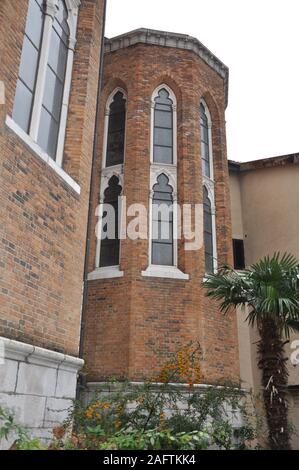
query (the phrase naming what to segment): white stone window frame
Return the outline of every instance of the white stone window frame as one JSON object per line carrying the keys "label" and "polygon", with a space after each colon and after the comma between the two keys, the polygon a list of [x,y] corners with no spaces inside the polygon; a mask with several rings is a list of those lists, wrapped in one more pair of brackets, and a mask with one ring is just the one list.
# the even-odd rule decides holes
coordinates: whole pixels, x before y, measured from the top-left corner
{"label": "white stone window frame", "polygon": [[[178,220],[177,197],[177,100],[175,95],[171,88],[163,82],[153,92],[151,98],[150,136],[150,177],[149,200],[149,222],[148,235],[149,239],[148,252],[148,267],[142,272],[142,276],[188,280],[190,276],[182,272],[178,267]],[[160,265],[152,264],[152,216],[153,212],[152,208],[154,191],[153,188],[157,181],[158,177],[163,174],[166,176],[173,191],[172,195],[173,199],[173,265]],[[161,89],[166,89],[173,103],[172,107],[173,119],[173,163],[171,164],[154,162],[154,125],[155,99]]]}
{"label": "white stone window frame", "polygon": [[62,166],[68,111],[72,74],[77,27],[78,13],[81,0],[65,0],[68,13],[68,17],[67,21],[69,28],[68,52],[63,93],[58,139],[55,159],[51,158],[37,143],[38,132],[40,123],[43,97],[45,89],[46,74],[49,55],[50,50],[51,34],[53,34],[53,22],[58,9],[59,0],[45,0],[44,9],[44,21],[36,83],[30,124],[29,133],[24,132],[18,124],[8,115],[6,121],[7,126],[12,130],[40,157],[47,163],[64,179],[70,184],[77,193],[80,193],[80,187],[69,177],[65,177],[64,172],[59,170]]}
{"label": "white stone window frame", "polygon": [[[116,176],[122,189],[122,195],[124,190],[124,165],[126,154],[126,134],[127,114],[126,112],[125,127],[124,156],[123,164],[120,164],[107,167],[107,152],[108,134],[110,110],[111,105],[117,92],[121,92],[127,104],[127,94],[124,89],[120,87],[116,87],[111,93],[106,101],[105,112],[103,138],[102,157],[102,165],[100,183],[99,210],[98,216],[101,221],[103,213],[104,194],[106,189],[112,176]],[[125,274],[120,269],[120,265],[104,267],[99,267],[100,261],[101,239],[97,238],[96,246],[95,265],[95,269],[88,275],[88,279],[91,280],[121,277]],[[119,217],[121,226],[119,231],[122,233],[124,229],[123,225],[122,207],[120,207]],[[100,221],[98,227],[98,232],[101,234],[102,226]],[[121,242],[120,244],[119,258],[121,258]]]}
{"label": "white stone window frame", "polygon": [[200,102],[204,107],[208,122],[208,135],[209,155],[210,173],[210,177],[204,174],[202,176],[202,180],[203,187],[205,187],[207,191],[211,206],[212,228],[213,257],[213,273],[217,272],[218,267],[217,248],[216,216],[215,190],[214,173],[213,145],[212,142],[212,120],[210,112],[208,107],[205,101],[202,98]]}

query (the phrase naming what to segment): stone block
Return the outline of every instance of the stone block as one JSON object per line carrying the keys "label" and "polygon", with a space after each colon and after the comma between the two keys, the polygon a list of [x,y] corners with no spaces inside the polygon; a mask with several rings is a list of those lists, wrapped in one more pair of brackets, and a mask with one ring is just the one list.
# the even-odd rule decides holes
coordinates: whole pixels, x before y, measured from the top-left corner
{"label": "stone block", "polygon": [[57,374],[57,370],[52,368],[45,367],[32,364],[21,363],[19,369],[17,385],[16,392],[19,393],[31,394],[45,396],[54,396],[55,391]]}
{"label": "stone block", "polygon": [[16,384],[18,369],[18,362],[13,360],[5,359],[4,364],[0,364],[0,392],[14,392]]}

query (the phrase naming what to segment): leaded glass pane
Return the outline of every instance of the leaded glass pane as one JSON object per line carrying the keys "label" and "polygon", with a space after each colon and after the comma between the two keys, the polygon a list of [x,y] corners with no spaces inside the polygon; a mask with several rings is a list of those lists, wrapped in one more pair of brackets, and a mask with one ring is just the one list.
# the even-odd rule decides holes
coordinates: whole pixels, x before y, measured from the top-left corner
{"label": "leaded glass pane", "polygon": [[158,95],[155,99],[154,122],[154,139],[153,159],[155,163],[160,163],[173,164],[173,111],[172,107],[173,103],[169,96],[169,92],[164,88],[159,90]]}
{"label": "leaded glass pane", "polygon": [[126,111],[126,103],[123,95],[121,92],[117,92],[114,97],[114,99],[110,106],[109,120],[108,127],[107,143],[106,164],[107,167],[123,163],[124,159],[125,127]]}
{"label": "leaded glass pane", "polygon": [[172,195],[173,189],[169,184],[168,178],[162,173],[157,179],[157,184],[154,185],[153,189],[154,193],[153,196],[152,219],[152,264],[165,265],[173,265],[173,199]]}
{"label": "leaded glass pane", "polygon": [[32,104],[32,94],[30,91],[23,83],[19,78],[17,84],[13,110],[13,118],[18,124],[25,132],[29,132],[30,117]]}
{"label": "leaded glass pane", "polygon": [[[116,176],[112,176],[109,181],[108,187],[104,193],[104,204],[110,204],[114,209],[114,222],[113,226],[115,227],[115,236],[113,239],[109,238],[104,238],[101,240],[100,257],[100,261],[99,266],[101,267],[114,266],[119,264],[119,260],[120,242],[118,232],[119,220],[118,203],[118,199],[121,194],[122,189],[119,184],[119,180]],[[102,228],[102,232],[107,232],[107,223]],[[107,216],[104,213],[103,216]]]}
{"label": "leaded glass pane", "polygon": [[23,44],[19,72],[19,76],[17,84],[12,116],[16,123],[27,133],[29,132],[30,122],[34,96],[39,59],[44,16],[42,12],[40,3],[35,0],[29,0],[27,17]]}

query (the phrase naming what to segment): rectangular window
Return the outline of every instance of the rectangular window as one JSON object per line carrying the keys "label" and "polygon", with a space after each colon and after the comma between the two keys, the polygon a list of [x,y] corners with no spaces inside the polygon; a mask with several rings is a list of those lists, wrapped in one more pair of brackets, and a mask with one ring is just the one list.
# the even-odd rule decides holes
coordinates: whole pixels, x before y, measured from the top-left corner
{"label": "rectangular window", "polygon": [[233,239],[233,249],[234,265],[234,269],[236,269],[240,270],[245,269],[245,264],[244,245],[244,241],[241,239]]}

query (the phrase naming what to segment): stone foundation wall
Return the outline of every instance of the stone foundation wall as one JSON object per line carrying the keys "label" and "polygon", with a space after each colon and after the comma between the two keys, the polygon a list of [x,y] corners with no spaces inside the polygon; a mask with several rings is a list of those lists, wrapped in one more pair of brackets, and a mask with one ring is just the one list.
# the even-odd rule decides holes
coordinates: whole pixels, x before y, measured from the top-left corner
{"label": "stone foundation wall", "polygon": [[[0,337],[0,406],[14,412],[16,422],[26,427],[30,436],[37,437],[47,440],[52,437],[52,428],[63,422],[67,415],[76,393],[77,374],[84,364],[82,359],[66,355],[31,345]],[[15,438],[11,435],[9,440],[0,440],[0,449],[9,448]]]}

